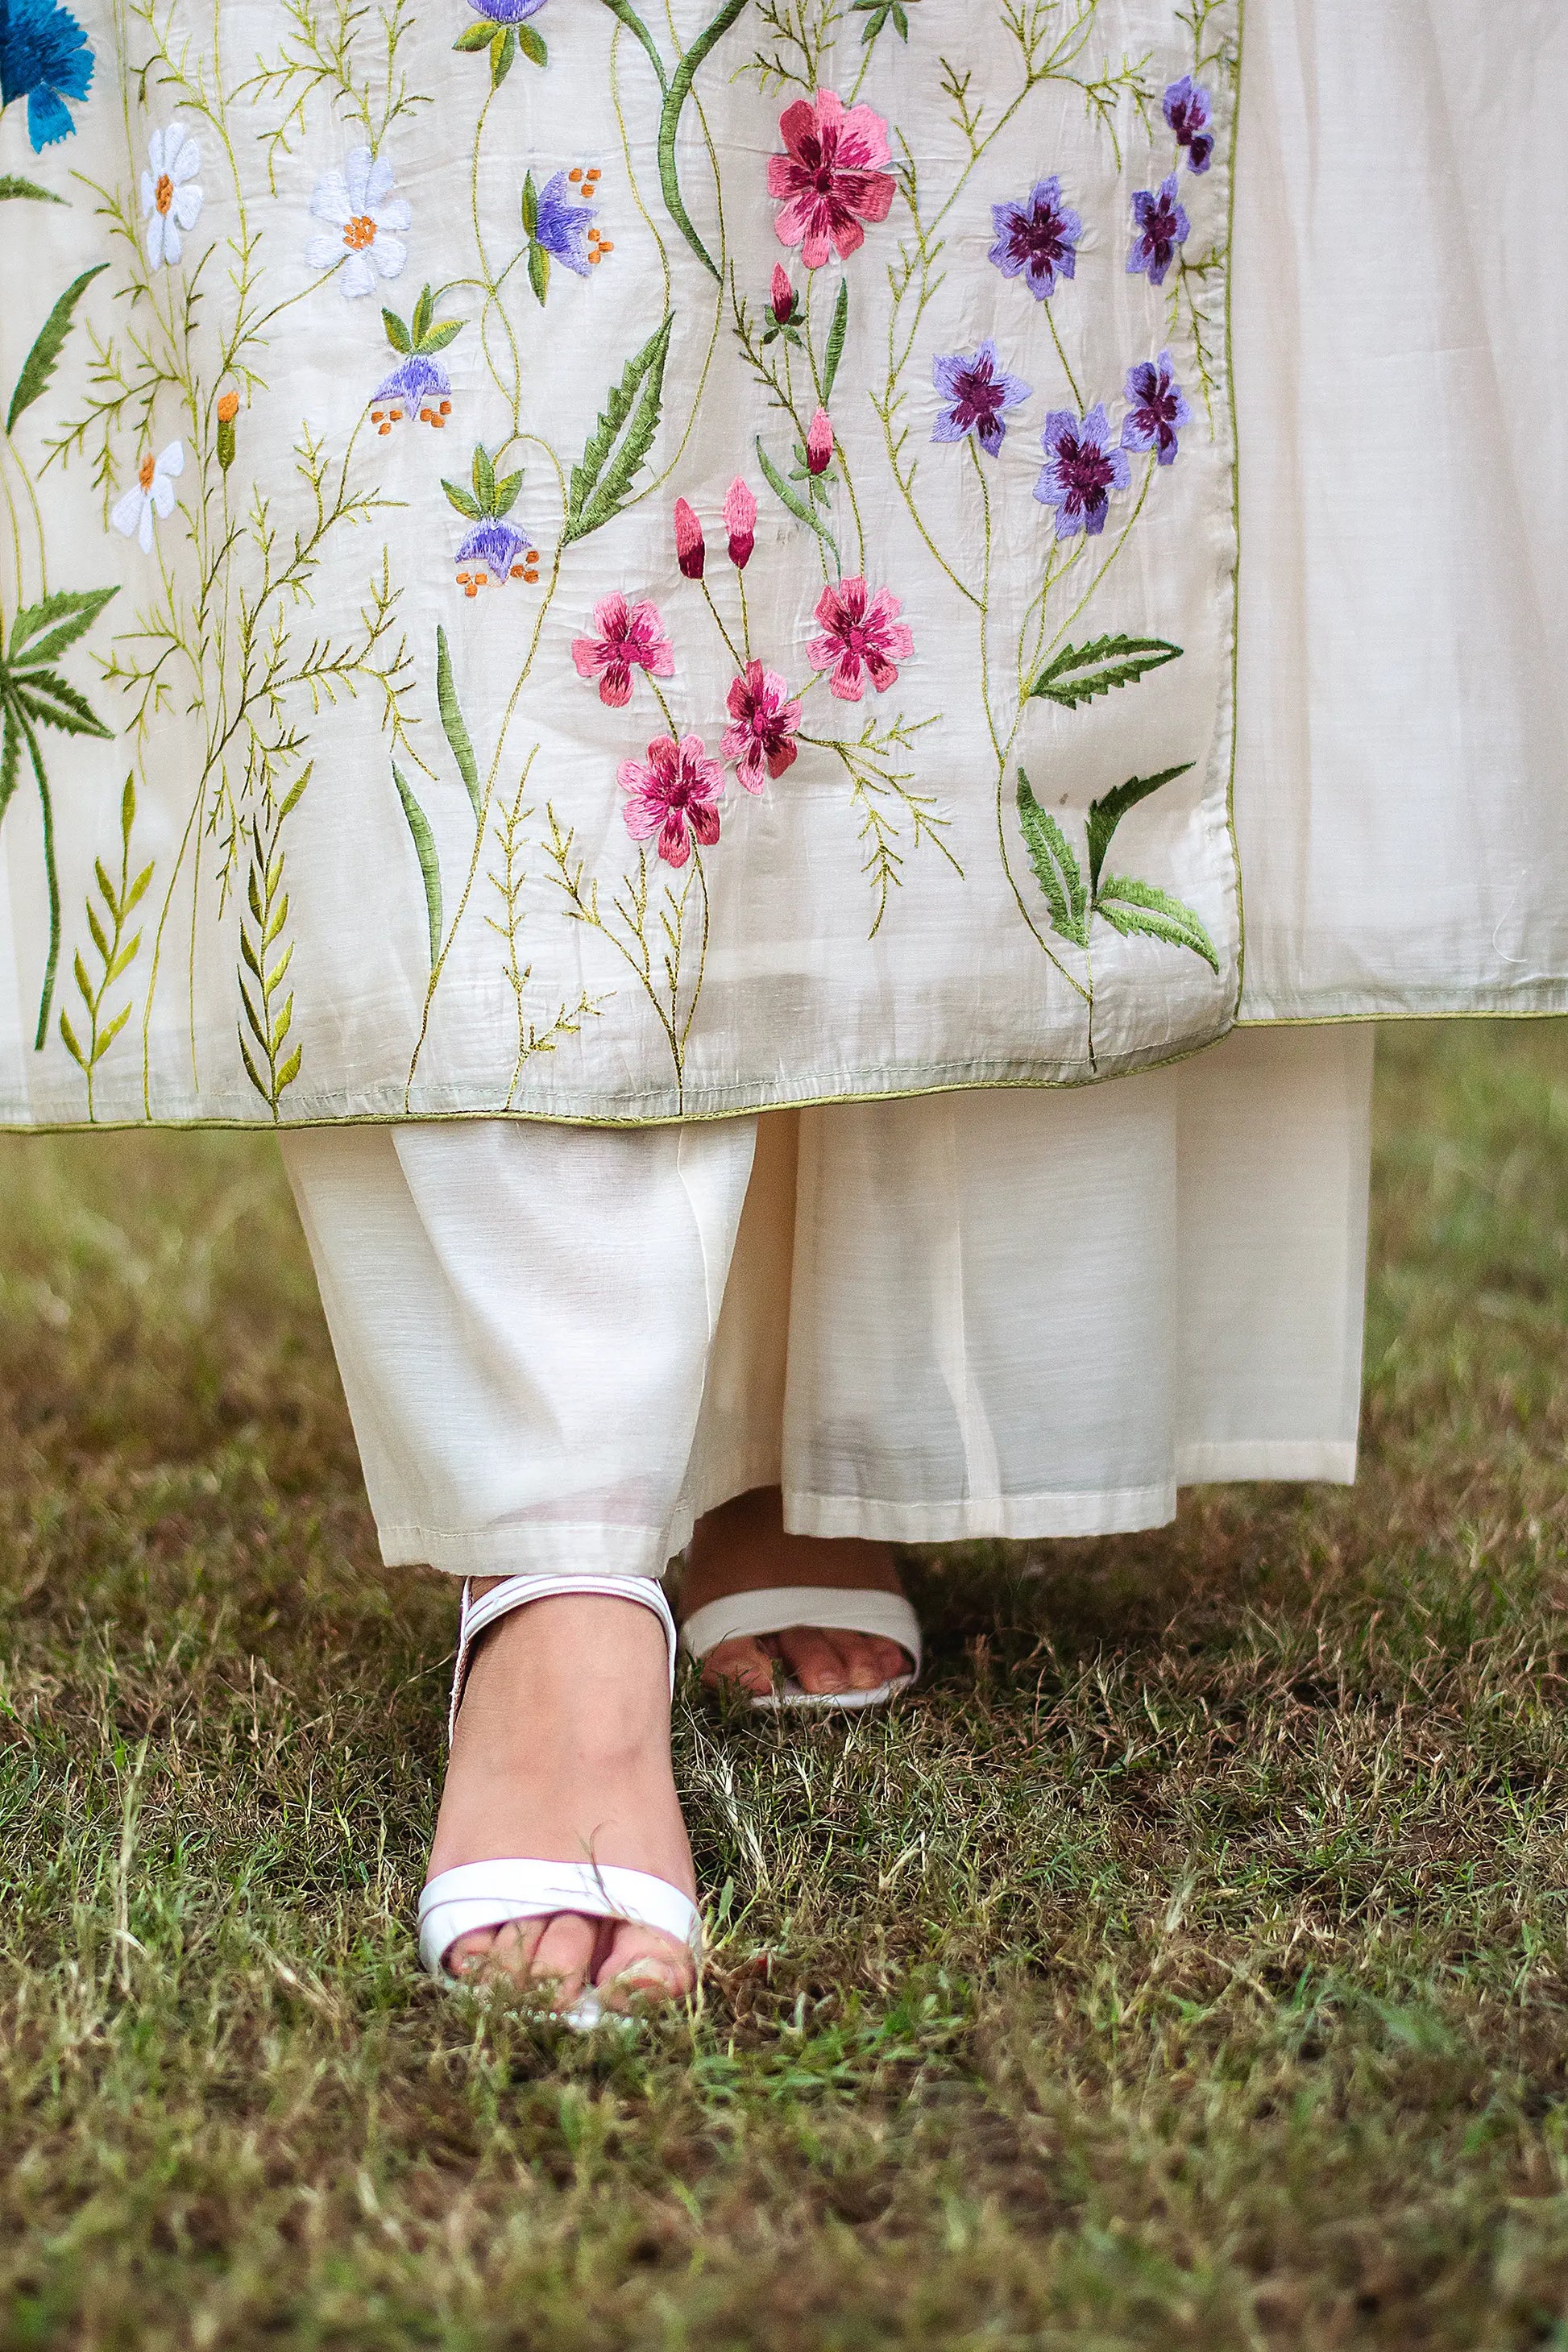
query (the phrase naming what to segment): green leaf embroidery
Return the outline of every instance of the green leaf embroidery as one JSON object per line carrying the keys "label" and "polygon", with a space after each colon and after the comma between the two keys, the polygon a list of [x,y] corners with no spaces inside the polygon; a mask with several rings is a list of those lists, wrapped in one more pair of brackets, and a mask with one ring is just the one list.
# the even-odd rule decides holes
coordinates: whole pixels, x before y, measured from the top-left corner
{"label": "green leaf embroidery", "polygon": [[551,267],[551,257],[544,247],[534,238],[527,248],[527,270],[530,286],[539,302],[543,306],[547,296]]}
{"label": "green leaf embroidery", "polygon": [[499,89],[516,59],[519,45],[519,36],[516,29],[510,27],[503,32],[498,32],[493,38],[490,53],[491,89]]}
{"label": "green leaf embroidery", "polygon": [[1022,768],[1018,772],[1017,803],[1021,828],[1030,863],[1047,902],[1053,929],[1062,937],[1079,948],[1088,948],[1088,896],[1078,860],[1058,821],[1040,805]]}
{"label": "green leaf embroidery", "polygon": [[536,236],[538,218],[538,197],[532,173],[530,170],[525,175],[521,202],[522,226],[526,235],[531,240]]}
{"label": "green leaf embroidery", "polygon": [[1135,805],[1169,782],[1190,772],[1193,763],[1188,762],[1146,778],[1132,778],[1089,805],[1087,822],[1087,840],[1091,889],[1098,893],[1100,875],[1109,845],[1122,817]]}
{"label": "green leaf embroidery", "polygon": [[454,680],[448,644],[445,628],[437,625],[437,700],[442,726],[472,804],[477,821],[481,817],[482,799],[478,767],[471,742],[460,709]]}
{"label": "green leaf embroidery", "polygon": [[622,507],[633,479],[651,446],[661,412],[663,380],[674,319],[671,312],[647,343],[626,364],[619,383],[611,390],[579,464],[573,468],[563,545],[583,538],[614,518]]}
{"label": "green leaf embroidery", "polygon": [[1096,898],[1095,910],[1122,936],[1142,935],[1190,950],[1201,957],[1218,976],[1220,966],[1217,951],[1199,915],[1157,887],[1130,878],[1108,876]]}
{"label": "green leaf embroidery", "polygon": [[447,347],[462,330],[463,321],[451,320],[433,327],[424,337],[419,345],[420,353],[425,354],[437,352]]}
{"label": "green leaf embroidery", "polygon": [[843,353],[848,320],[849,295],[847,278],[841,278],[827,341],[823,373],[822,401],[825,408],[830,401]]}
{"label": "green leaf embroidery", "polygon": [[481,509],[467,489],[443,478],[441,485],[449,501],[458,513],[469,520],[476,520],[480,518]]}
{"label": "green leaf embroidery", "polygon": [[472,53],[489,48],[495,37],[495,26],[487,21],[465,28],[452,44],[455,53]]}
{"label": "green leaf embroidery", "polygon": [[782,475],[763,449],[759,437],[755,444],[760,466],[770,487],[790,512],[815,531],[833,552],[836,564],[839,562],[836,542],[822,518],[816,512],[814,505],[800,496]]}
{"label": "green leaf embroidery", "polygon": [[88,287],[110,264],[106,262],[92,266],[78,277],[56,302],[26,360],[13,394],[6,419],[6,433],[13,433],[19,418],[47,388],[68,333],[76,306]]}
{"label": "green leaf embroidery", "polygon": [[721,271],[709,254],[689,215],[681,195],[676,164],[676,149],[680,116],[692,88],[696,75],[712,48],[741,16],[748,0],[724,0],[724,5],[685,51],[670,79],[661,112],[658,142],[658,155],[660,182],[668,209],[699,260],[714,278],[721,281]]}
{"label": "green leaf embroidery", "polygon": [[1029,689],[1033,698],[1048,698],[1068,709],[1139,681],[1151,672],[1181,656],[1184,649],[1167,641],[1106,635],[1080,648],[1068,645],[1057,655]]}
{"label": "green leaf embroidery", "polygon": [[388,308],[384,307],[381,313],[389,344],[399,353],[406,355],[412,350],[412,340],[409,329],[398,316]]}
{"label": "green leaf embroidery", "polygon": [[668,80],[661,57],[647,26],[628,0],[605,0],[605,4],[638,41],[651,62],[662,96],[668,95]]}
{"label": "green leaf embroidery", "polygon": [[113,731],[98,719],[84,697],[57,672],[28,668],[18,673],[14,688],[24,712],[39,722],[67,733],[112,740]]}
{"label": "green leaf embroidery", "polygon": [[548,63],[547,46],[542,37],[532,26],[525,24],[516,27],[516,42],[523,55],[537,67],[543,68]]}
{"label": "green leaf embroidery", "polygon": [[47,664],[56,661],[87,629],[119,590],[112,587],[89,592],[59,592],[37,604],[24,607],[16,614],[10,636],[9,663]]}
{"label": "green leaf embroidery", "polygon": [[434,310],[434,298],[431,285],[427,282],[421,291],[413,311],[410,331],[414,343],[422,347],[432,320]]}
{"label": "green leaf embroidery", "polygon": [[0,176],[0,200],[22,199],[64,205],[66,200],[56,194],[22,177],[8,173]]}
{"label": "green leaf embroidery", "polygon": [[424,812],[395,761],[391,769],[419,862],[426,905],[429,947],[432,970],[439,961],[443,927],[442,890],[439,863],[433,835]]}

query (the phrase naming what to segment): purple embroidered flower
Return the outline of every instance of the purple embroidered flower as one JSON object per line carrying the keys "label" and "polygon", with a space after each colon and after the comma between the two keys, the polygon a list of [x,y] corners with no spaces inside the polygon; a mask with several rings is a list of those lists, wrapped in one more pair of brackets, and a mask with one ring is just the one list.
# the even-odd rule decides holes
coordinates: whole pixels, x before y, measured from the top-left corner
{"label": "purple embroidered flower", "polygon": [[1060,179],[1055,174],[1039,181],[1026,198],[992,205],[995,238],[988,257],[1006,278],[1023,278],[1037,300],[1046,300],[1056,289],[1058,280],[1076,277],[1077,248],[1084,228],[1080,215],[1063,203]]}
{"label": "purple embroidered flower", "polygon": [[945,404],[931,435],[933,442],[952,444],[973,434],[984,452],[994,457],[1000,451],[1005,431],[1004,411],[1031,397],[1031,387],[1000,368],[994,342],[988,337],[972,356],[957,353],[938,356],[932,361],[932,379]]}
{"label": "purple embroidered flower", "polygon": [[1156,452],[1160,466],[1173,464],[1179,449],[1178,431],[1193,420],[1193,412],[1174,377],[1172,353],[1165,350],[1156,361],[1139,363],[1130,371],[1126,380],[1126,395],[1131,406],[1122,423],[1121,448],[1140,453]]}
{"label": "purple embroidered flower", "polygon": [[544,0],[468,0],[468,4],[476,13],[489,21],[502,26],[513,26],[529,19],[544,5]]}
{"label": "purple embroidered flower", "polygon": [[1208,172],[1215,142],[1211,130],[1212,102],[1209,91],[1187,74],[1168,87],[1163,100],[1164,117],[1175,137],[1178,149],[1188,150],[1190,170],[1197,175]]}
{"label": "purple embroidered flower", "polygon": [[1129,457],[1112,443],[1111,429],[1104,404],[1100,404],[1081,421],[1070,412],[1054,412],[1048,416],[1042,438],[1047,458],[1033,492],[1037,499],[1056,510],[1058,541],[1085,533],[1096,537],[1104,531],[1111,490],[1128,488],[1131,480]]}
{"label": "purple embroidered flower", "polygon": [[372,420],[384,436],[407,412],[416,415],[419,421],[440,429],[450,413],[450,381],[446,372],[434,359],[416,353],[404,360],[372,394]]}
{"label": "purple embroidered flower", "polygon": [[536,561],[531,542],[524,532],[505,520],[486,517],[466,534],[456,553],[458,566],[479,566],[478,572],[458,571],[458,579],[470,599],[485,583],[487,573],[496,586],[511,578],[537,578]]}
{"label": "purple embroidered flower", "polygon": [[[533,236],[538,246],[580,277],[588,278],[591,265],[590,233],[596,215],[586,203],[580,201],[570,186],[565,170],[554,173],[539,194]],[[513,0],[490,0],[493,6],[513,5]]]}
{"label": "purple embroidered flower", "polygon": [[1176,177],[1173,173],[1163,183],[1157,194],[1140,190],[1131,197],[1135,231],[1127,266],[1128,274],[1146,274],[1153,287],[1162,286],[1180,246],[1190,234],[1191,221],[1178,200]]}

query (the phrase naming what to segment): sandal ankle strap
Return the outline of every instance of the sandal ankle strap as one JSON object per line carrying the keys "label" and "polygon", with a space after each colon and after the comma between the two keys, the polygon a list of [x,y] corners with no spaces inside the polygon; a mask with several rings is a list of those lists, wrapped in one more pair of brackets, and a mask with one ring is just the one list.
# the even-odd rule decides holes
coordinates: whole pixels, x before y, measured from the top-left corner
{"label": "sandal ankle strap", "polygon": [[640,1604],[658,1618],[665,1634],[670,1693],[674,1691],[679,1640],[678,1631],[662,1586],[655,1578],[620,1577],[585,1572],[521,1574],[503,1580],[476,1601],[468,1580],[463,1585],[458,1642],[448,1719],[448,1739],[453,1736],[476,1642],[484,1632],[502,1618],[532,1602],[546,1598],[587,1595],[622,1600]]}

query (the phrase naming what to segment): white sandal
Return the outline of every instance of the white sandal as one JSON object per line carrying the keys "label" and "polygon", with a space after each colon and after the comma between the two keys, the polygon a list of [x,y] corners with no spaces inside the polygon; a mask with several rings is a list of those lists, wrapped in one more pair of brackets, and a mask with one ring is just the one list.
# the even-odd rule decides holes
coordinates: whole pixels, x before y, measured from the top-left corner
{"label": "white sandal", "polygon": [[[453,1982],[445,1962],[453,1944],[465,1933],[563,1913],[651,1927],[685,1944],[700,1969],[704,1945],[699,1911],[684,1893],[655,1875],[621,1866],[521,1858],[474,1863],[443,1872],[424,1887],[418,1908],[419,1958],[427,1971]],[[673,1694],[678,1635],[666,1596],[657,1580],[584,1574],[522,1574],[504,1580],[475,1602],[465,1581],[448,1727],[449,1739],[454,1730],[477,1639],[504,1616],[540,1599],[584,1593],[636,1601],[658,1616],[665,1633]],[[590,2030],[605,2013],[597,1990],[589,1986],[562,2020],[580,2032]]]}
{"label": "white sandal", "polygon": [[883,1591],[804,1586],[770,1588],[735,1593],[693,1611],[681,1627],[680,1641],[689,1653],[700,1662],[722,1643],[733,1638],[774,1635],[797,1627],[889,1639],[901,1646],[912,1661],[910,1668],[870,1690],[817,1694],[806,1692],[795,1679],[786,1678],[768,1696],[752,1696],[752,1709],[811,1708],[831,1711],[858,1711],[883,1705],[917,1680],[922,1662],[921,1633],[918,1617],[905,1596]]}

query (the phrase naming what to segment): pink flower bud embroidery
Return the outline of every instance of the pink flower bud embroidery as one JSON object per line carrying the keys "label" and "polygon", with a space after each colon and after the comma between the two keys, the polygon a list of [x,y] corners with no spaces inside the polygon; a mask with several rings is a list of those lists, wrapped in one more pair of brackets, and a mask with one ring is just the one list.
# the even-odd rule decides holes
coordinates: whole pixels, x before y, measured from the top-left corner
{"label": "pink flower bud embroidery", "polygon": [[805,447],[806,463],[811,476],[816,477],[824,474],[831,461],[835,445],[833,426],[826,410],[819,407],[813,418],[806,436]]}
{"label": "pink flower bud embroidery", "polygon": [[796,296],[785,268],[780,263],[775,265],[772,277],[771,307],[774,322],[782,327],[789,324],[794,316],[796,305]]}
{"label": "pink flower bud embroidery", "polygon": [[726,497],[723,516],[729,535],[729,555],[736,569],[743,571],[753,551],[758,503],[742,478],[735,478]]}
{"label": "pink flower bud embroidery", "polygon": [[696,581],[702,579],[705,561],[705,541],[700,520],[684,498],[677,499],[674,511],[676,548],[679,570],[686,578]]}

